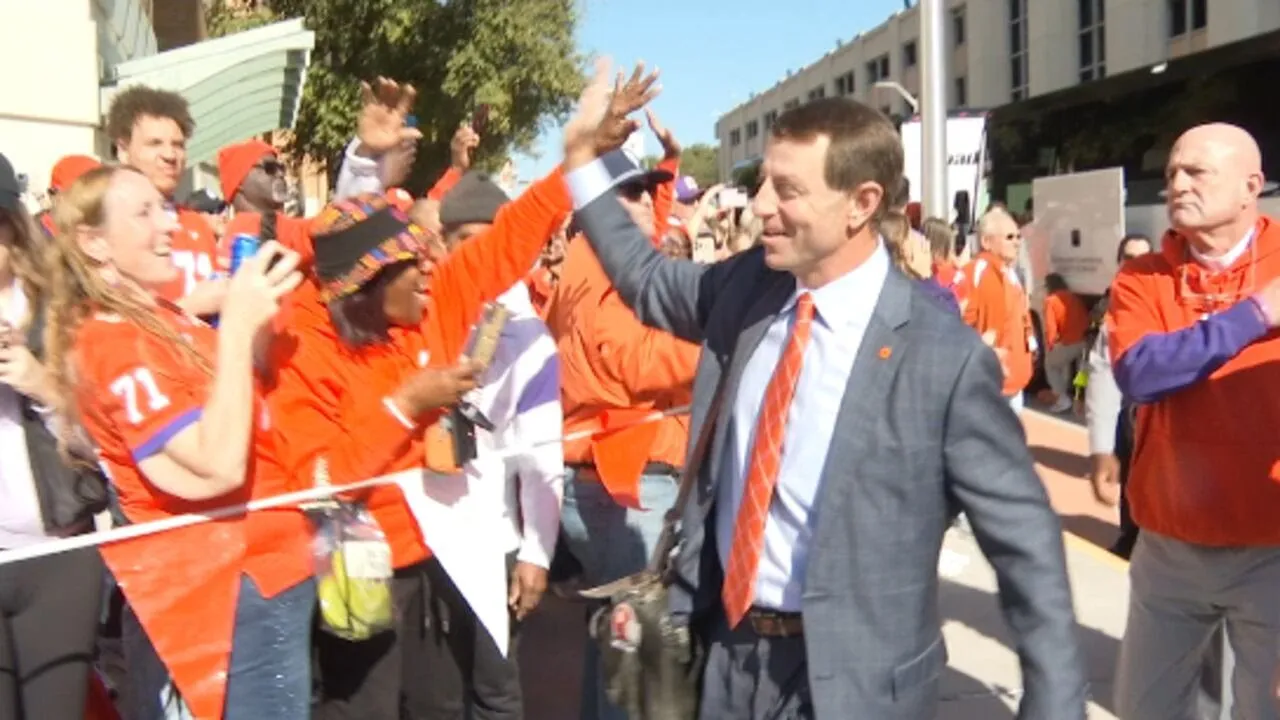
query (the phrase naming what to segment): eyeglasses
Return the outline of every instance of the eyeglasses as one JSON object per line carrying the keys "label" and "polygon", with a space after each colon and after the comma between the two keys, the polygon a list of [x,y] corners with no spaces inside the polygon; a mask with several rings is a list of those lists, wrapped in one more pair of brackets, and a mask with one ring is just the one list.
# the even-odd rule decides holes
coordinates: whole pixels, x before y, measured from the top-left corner
{"label": "eyeglasses", "polygon": [[277,159],[273,158],[264,158],[259,165],[263,171],[269,174],[281,174],[284,172],[285,168],[284,164]]}

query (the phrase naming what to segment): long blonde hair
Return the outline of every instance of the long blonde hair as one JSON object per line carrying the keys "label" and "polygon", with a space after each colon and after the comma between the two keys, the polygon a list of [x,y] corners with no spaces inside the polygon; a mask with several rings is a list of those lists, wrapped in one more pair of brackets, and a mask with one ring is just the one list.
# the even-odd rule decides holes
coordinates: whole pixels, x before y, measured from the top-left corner
{"label": "long blonde hair", "polygon": [[886,213],[878,221],[879,231],[883,237],[891,259],[897,268],[909,277],[919,279],[918,273],[910,267],[907,245],[911,230],[910,222],[904,214],[891,211]]}
{"label": "long blonde hair", "polygon": [[[78,329],[91,314],[99,312],[116,316],[163,340],[167,346],[174,348],[179,359],[191,362],[212,375],[212,365],[188,341],[160,320],[152,308],[135,292],[109,282],[100,271],[100,266],[80,246],[78,235],[84,227],[101,228],[105,219],[107,194],[115,177],[122,172],[139,172],[134,168],[117,165],[103,165],[84,174],[59,196],[53,215],[56,226],[55,238],[48,246],[44,265],[49,268],[48,293],[48,314],[44,334],[46,353],[45,365],[52,378],[59,403],[57,410],[69,420],[79,421],[75,339]],[[67,448],[73,422],[60,423],[58,445],[64,458],[68,458]],[[152,370],[162,372],[163,366]]]}

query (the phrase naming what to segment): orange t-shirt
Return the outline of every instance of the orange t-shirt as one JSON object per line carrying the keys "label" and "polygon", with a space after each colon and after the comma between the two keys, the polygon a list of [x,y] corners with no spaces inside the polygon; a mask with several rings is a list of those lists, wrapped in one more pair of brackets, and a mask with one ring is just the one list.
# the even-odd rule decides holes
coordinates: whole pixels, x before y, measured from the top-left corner
{"label": "orange t-shirt", "polygon": [[[309,523],[297,508],[261,511],[102,546],[102,554],[186,701],[198,717],[221,717],[240,577],[246,573],[269,598],[312,576]],[[191,501],[166,494],[146,479],[138,463],[161,452],[169,440],[198,421],[214,379],[181,354],[169,340],[153,335],[134,323],[96,314],[84,321],[75,338],[75,363],[80,383],[79,405],[84,426],[97,445],[100,460],[118,494],[121,511],[133,523],[204,512],[286,492],[286,477],[277,459],[283,443],[260,396],[255,399],[251,454],[244,486],[213,500]],[[154,310],[158,321],[189,341],[210,364],[216,360],[217,332],[165,302]]]}
{"label": "orange t-shirt", "polygon": [[180,276],[161,290],[160,296],[172,302],[180,299],[191,293],[197,284],[213,279],[219,270],[217,263],[218,253],[217,241],[212,229],[199,213],[185,208],[177,208],[175,217],[181,228],[171,234],[170,257]]}
{"label": "orange t-shirt", "polygon": [[[276,240],[287,249],[297,252],[301,257],[300,267],[304,269],[309,267],[314,258],[314,249],[310,238],[308,221],[278,213],[277,217]],[[217,265],[220,272],[228,272],[230,268],[230,258],[232,241],[237,234],[246,233],[260,238],[261,214],[248,212],[236,214],[227,224],[223,240],[218,246]]]}
{"label": "orange t-shirt", "polygon": [[1047,351],[1060,343],[1064,345],[1070,345],[1083,342],[1088,331],[1091,322],[1088,309],[1080,298],[1068,290],[1059,290],[1046,297],[1044,311],[1044,334]]}

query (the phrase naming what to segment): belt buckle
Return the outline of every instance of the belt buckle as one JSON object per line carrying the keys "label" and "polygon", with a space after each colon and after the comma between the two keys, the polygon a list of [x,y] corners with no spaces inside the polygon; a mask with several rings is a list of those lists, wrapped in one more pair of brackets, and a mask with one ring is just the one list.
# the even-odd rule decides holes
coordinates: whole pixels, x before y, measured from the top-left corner
{"label": "belt buckle", "polygon": [[[799,618],[785,617],[778,613],[765,611],[758,611],[748,614],[748,618],[756,635],[763,637],[777,637],[782,638],[801,635],[803,631]],[[795,624],[794,631],[791,623]]]}

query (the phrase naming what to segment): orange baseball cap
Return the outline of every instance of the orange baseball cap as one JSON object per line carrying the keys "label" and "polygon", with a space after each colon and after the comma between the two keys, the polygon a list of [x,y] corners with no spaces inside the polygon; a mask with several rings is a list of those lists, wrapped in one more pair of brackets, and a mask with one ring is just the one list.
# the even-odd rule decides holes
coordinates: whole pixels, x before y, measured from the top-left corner
{"label": "orange baseball cap", "polygon": [[100,161],[92,156],[82,155],[69,155],[63,157],[56,162],[51,171],[49,189],[58,192],[63,192],[80,177],[86,173],[102,165]]}
{"label": "orange baseball cap", "polygon": [[275,147],[257,138],[243,142],[225,146],[218,153],[218,166],[223,197],[225,201],[230,202],[253,167],[264,157],[277,155]]}

